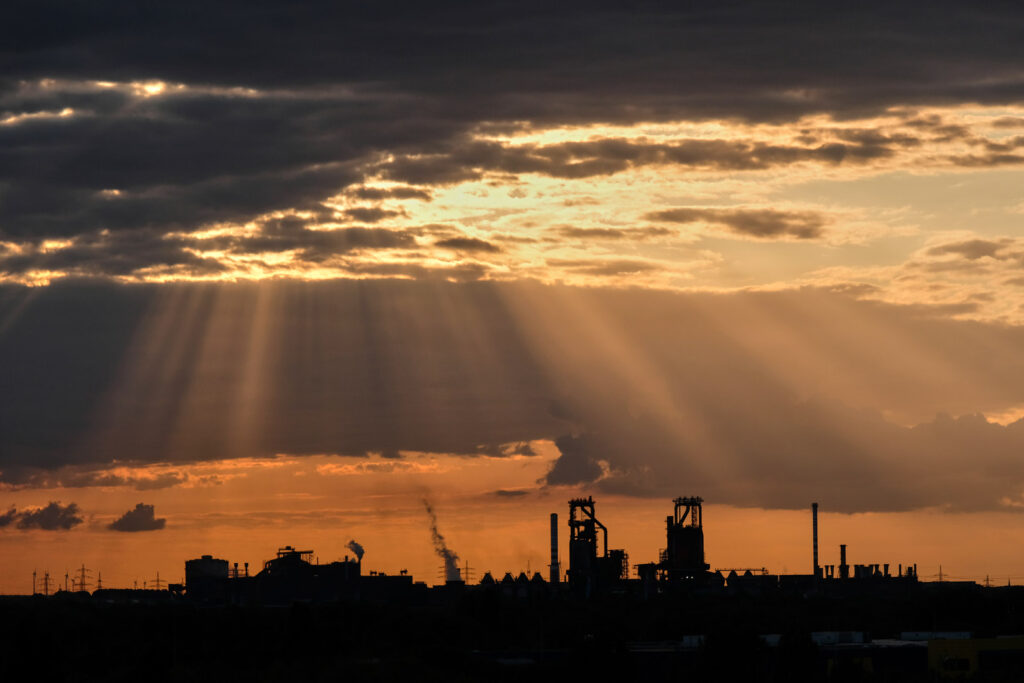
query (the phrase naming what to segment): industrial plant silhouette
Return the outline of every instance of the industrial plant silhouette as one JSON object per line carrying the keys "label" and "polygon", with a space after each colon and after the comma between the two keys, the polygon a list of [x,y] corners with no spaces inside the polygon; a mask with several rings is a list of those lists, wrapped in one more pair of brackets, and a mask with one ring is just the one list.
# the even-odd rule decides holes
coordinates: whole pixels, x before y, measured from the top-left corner
{"label": "industrial plant silhouette", "polygon": [[505,680],[586,675],[598,678],[657,675],[669,678],[707,675],[748,680],[1020,680],[1024,654],[1024,588],[981,586],[972,582],[922,582],[915,565],[847,564],[847,546],[840,546],[840,565],[818,565],[818,503],[811,505],[811,572],[774,575],[761,568],[713,570],[705,557],[703,499],[693,496],[676,498],[665,521],[665,547],[654,561],[632,565],[624,549],[609,548],[609,530],[600,520],[592,496],[568,501],[568,567],[560,561],[558,513],[550,514],[551,556],[547,575],[508,572],[499,579],[488,572],[477,582],[466,581],[427,501],[435,550],[444,563],[445,583],[431,587],[404,571],[396,575],[364,569],[364,547],[352,539],[347,546],[354,554],[324,565],[314,559],[314,552],[285,545],[257,571],[210,555],[185,561],[185,583],[145,590],[104,588],[85,592],[85,567],[80,570],[80,590],[61,590],[53,595],[3,599],[2,642],[22,653],[39,653],[43,632],[56,624],[73,623],[79,635],[39,659],[57,675],[73,672],[75,680],[111,680],[143,663],[162,680],[201,680],[259,672],[272,678],[352,676],[379,680]]}

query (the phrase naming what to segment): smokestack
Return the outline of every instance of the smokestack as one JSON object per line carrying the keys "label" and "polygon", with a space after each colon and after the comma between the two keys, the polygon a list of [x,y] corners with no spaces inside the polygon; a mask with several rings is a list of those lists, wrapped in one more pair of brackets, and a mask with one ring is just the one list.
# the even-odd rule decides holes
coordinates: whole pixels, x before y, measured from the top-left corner
{"label": "smokestack", "polygon": [[557,513],[551,513],[550,518],[550,551],[551,555],[549,580],[552,585],[558,584],[560,580],[560,566],[558,558],[558,517]]}
{"label": "smokestack", "polygon": [[813,570],[816,578],[819,576],[818,543],[818,503],[814,502],[812,505],[812,517],[813,539]]}
{"label": "smokestack", "polygon": [[849,567],[846,561],[846,544],[840,544],[840,578],[845,579],[849,578]]}

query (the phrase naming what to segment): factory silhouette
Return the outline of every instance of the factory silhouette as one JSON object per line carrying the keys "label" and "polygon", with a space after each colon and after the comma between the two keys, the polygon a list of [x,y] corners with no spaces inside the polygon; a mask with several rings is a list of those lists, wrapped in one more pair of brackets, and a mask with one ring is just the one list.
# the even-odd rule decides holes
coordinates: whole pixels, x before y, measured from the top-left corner
{"label": "factory silhouette", "polygon": [[168,593],[202,604],[287,605],[296,602],[328,602],[362,600],[425,604],[454,598],[464,591],[492,591],[514,598],[544,596],[578,600],[614,596],[653,601],[664,595],[697,592],[706,595],[734,593],[757,594],[798,594],[821,592],[848,595],[912,590],[918,582],[916,564],[890,571],[890,564],[847,564],[847,545],[840,545],[840,565],[818,565],[817,518],[818,504],[812,504],[812,571],[806,574],[771,575],[764,569],[741,568],[712,571],[704,553],[703,500],[699,497],[682,497],[674,499],[672,513],[666,517],[666,544],[656,561],[636,564],[632,573],[629,557],[624,549],[609,548],[609,530],[598,518],[593,497],[570,499],[568,519],[568,565],[563,572],[559,551],[559,514],[550,513],[551,555],[547,575],[508,572],[499,578],[488,572],[476,583],[469,583],[458,565],[459,555],[449,548],[438,528],[436,515],[429,503],[424,500],[436,553],[443,562],[444,585],[428,586],[403,570],[398,575],[363,569],[364,548],[354,540],[347,543],[354,555],[325,564],[314,561],[314,551],[285,546],[257,572],[211,555],[185,561],[185,584],[170,584]]}
{"label": "factory silhouette", "polygon": [[[665,519],[665,546],[653,561],[632,564],[625,550],[612,547],[592,496],[568,501],[568,554],[559,553],[560,515],[550,514],[551,555],[547,574],[507,573],[469,581],[439,528],[433,508],[424,500],[435,551],[442,564],[444,583],[431,586],[404,571],[394,574],[364,569],[365,548],[353,539],[346,546],[353,553],[335,562],[319,563],[313,551],[285,545],[259,569],[208,555],[185,561],[185,583],[141,589],[100,588],[86,592],[86,567],[81,568],[77,589],[48,595],[0,597],[0,641],[54,678],[82,680],[135,680],[135,670],[147,670],[158,680],[220,680],[280,678],[402,680],[565,680],[569,677],[670,679],[683,677],[776,681],[1020,681],[1024,655],[1024,587],[987,587],[971,582],[919,581],[916,565],[847,562],[847,547],[840,546],[840,565],[818,564],[818,504],[811,505],[808,573],[775,575],[758,568],[713,569],[705,556],[703,499],[693,496],[675,498]],[[78,636],[49,648],[54,624],[76,624]],[[0,680],[14,674],[13,658],[0,658]]]}

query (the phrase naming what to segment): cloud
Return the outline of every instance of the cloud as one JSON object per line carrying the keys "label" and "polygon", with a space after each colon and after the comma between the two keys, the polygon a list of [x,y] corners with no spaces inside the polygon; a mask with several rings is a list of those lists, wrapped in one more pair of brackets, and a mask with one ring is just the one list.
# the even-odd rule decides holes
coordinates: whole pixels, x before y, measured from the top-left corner
{"label": "cloud", "polygon": [[378,207],[358,207],[348,209],[343,212],[346,217],[353,220],[368,223],[376,223],[389,218],[403,215],[403,212],[394,210],[383,209]]}
{"label": "cloud", "polygon": [[[1024,420],[1007,426],[987,422],[982,415],[967,415],[956,419],[943,415],[911,428],[896,425],[871,412],[856,410],[837,402],[815,399],[805,402],[764,405],[755,420],[739,421],[726,413],[713,410],[706,414],[705,438],[714,443],[713,452],[702,454],[681,446],[669,429],[644,415],[621,421],[609,429],[593,420],[593,430],[577,437],[563,437],[556,441],[561,453],[546,477],[547,484],[587,485],[601,491],[638,496],[662,497],[676,495],[682,482],[718,503],[771,508],[802,508],[807,500],[828,499],[830,508],[849,513],[863,510],[898,511],[927,507],[967,510],[1003,509],[1003,500],[1020,498],[1015,455],[1024,444]],[[984,454],[976,468],[963,468],[956,463],[967,451]],[[933,475],[922,474],[926,466],[939,470]],[[1003,480],[1012,471],[1013,483]]]}
{"label": "cloud", "polygon": [[1024,117],[1020,117],[1004,116],[992,121],[990,125],[996,128],[1024,128]]}
{"label": "cloud", "polygon": [[392,180],[425,185],[446,185],[483,178],[490,173],[511,176],[535,174],[570,180],[612,175],[636,168],[657,165],[716,171],[758,171],[795,164],[818,163],[832,166],[847,163],[863,163],[895,156],[898,151],[921,144],[914,137],[896,135],[886,136],[864,132],[858,134],[840,129],[836,134],[846,139],[809,145],[778,144],[752,140],[683,139],[668,143],[638,142],[620,138],[607,138],[599,141],[512,145],[494,141],[460,138],[449,141],[446,151],[397,157],[381,164],[377,169],[380,174]]}
{"label": "cloud", "polygon": [[155,518],[155,506],[142,503],[138,503],[134,509],[129,510],[113,522],[108,525],[108,529],[121,532],[135,532],[159,530],[166,526],[166,518]]}
{"label": "cloud", "polygon": [[699,222],[723,227],[736,234],[760,238],[774,238],[789,237],[799,239],[814,239],[824,236],[824,227],[829,221],[825,216],[817,212],[803,211],[785,211],[770,209],[712,209],[685,207],[658,211],[647,213],[644,217],[650,220],[683,224]]}
{"label": "cloud", "polygon": [[436,241],[435,245],[441,247],[461,251],[497,253],[503,251],[500,247],[484,240],[478,238],[468,237],[455,237]]}
{"label": "cloud", "polygon": [[5,513],[0,514],[0,528],[6,527],[17,521],[18,517],[18,513],[15,507],[11,506]]}
{"label": "cloud", "polygon": [[19,275],[34,271],[59,272],[72,277],[129,276],[142,271],[164,270],[195,275],[209,275],[224,272],[226,266],[215,259],[198,256],[187,249],[193,245],[186,240],[166,237],[152,231],[140,231],[129,233],[91,233],[77,236],[65,247],[54,250],[43,245],[27,246],[18,252],[0,255],[0,274]]}
{"label": "cloud", "polygon": [[[375,190],[376,174],[417,184],[446,184],[494,173],[539,173],[561,178],[590,178],[656,162],[717,169],[762,169],[789,163],[856,163],[885,158],[923,143],[914,133],[875,133],[862,126],[825,139],[812,130],[805,137],[815,142],[695,139],[662,145],[646,140],[611,139],[525,146],[473,141],[474,137],[513,133],[531,127],[717,119],[779,123],[819,115],[842,121],[945,104],[1016,105],[1024,89],[1017,69],[1016,10],[943,3],[940,12],[868,3],[825,14],[748,1],[713,7],[647,6],[643,12],[607,4],[597,9],[581,3],[471,6],[459,3],[427,7],[397,0],[361,8],[357,18],[343,8],[269,5],[259,12],[242,12],[242,3],[206,4],[188,0],[141,14],[106,1],[56,13],[45,3],[27,9],[0,36],[16,53],[0,83],[0,188],[0,230],[25,239],[125,230],[188,231],[225,222],[242,224],[268,212],[323,209],[328,198],[343,194],[372,200],[428,198],[423,188]],[[541,17],[545,31],[527,33],[515,15]],[[921,115],[921,135],[955,135]],[[964,163],[1016,163],[1015,155],[983,156]],[[786,60],[779,55],[779,44],[815,60]],[[1008,115],[993,123],[998,130],[1013,123]]]}
{"label": "cloud", "polygon": [[948,254],[961,256],[972,261],[986,257],[993,258],[998,258],[1001,251],[1012,244],[1011,240],[996,241],[980,239],[973,239],[960,242],[949,243],[933,247],[928,250],[928,255],[944,255]]}
{"label": "cloud", "polygon": [[[154,231],[92,233],[76,236],[58,248],[42,243],[20,245],[17,250],[0,253],[0,274],[18,277],[37,272],[56,274],[63,277],[140,277],[158,275],[185,277],[214,276],[237,270],[238,266],[217,252],[227,252],[229,257],[258,257],[262,255],[295,251],[290,267],[320,263],[336,257],[364,250],[410,249],[417,246],[415,231],[364,227],[312,229],[306,220],[292,218],[267,221],[253,234],[218,236],[198,238],[179,235],[164,235]],[[211,252],[217,256],[205,256],[196,252]]]}
{"label": "cloud", "polygon": [[643,259],[609,258],[575,259],[550,258],[545,260],[548,265],[574,272],[595,276],[612,276],[634,274],[662,270],[665,264]]}
{"label": "cloud", "polygon": [[600,478],[605,472],[598,461],[591,454],[592,450],[587,447],[590,437],[565,435],[558,438],[555,442],[560,452],[560,456],[554,463],[546,476],[545,481],[552,485],[574,485],[591,483]]}
{"label": "cloud", "polygon": [[[523,442],[560,438],[561,458],[549,478],[552,485],[591,482],[602,489],[648,496],[698,485],[710,501],[797,508],[820,493],[836,500],[835,509],[892,509],[895,505],[1001,509],[998,501],[1024,489],[1019,427],[989,427],[963,417],[936,423],[935,415],[999,414],[1024,403],[1024,330],[1002,324],[949,320],[952,308],[892,305],[855,299],[874,289],[709,293],[420,280],[240,283],[224,288],[187,284],[125,286],[67,283],[34,290],[0,288],[0,316],[19,309],[0,338],[0,356],[9,359],[0,404],[0,479],[10,485],[174,485],[199,485],[198,477],[231,472],[199,468],[204,461],[227,463],[256,455],[388,452],[460,453],[480,457],[518,457]],[[253,362],[268,370],[254,395],[248,370]],[[977,431],[977,449],[961,437]],[[249,424],[241,440],[232,425]],[[258,325],[244,312],[261,310]]]}
{"label": "cloud", "polygon": [[190,476],[184,472],[172,471],[150,472],[140,471],[130,474],[123,473],[124,467],[95,467],[67,465],[54,469],[50,469],[28,466],[9,466],[4,469],[0,478],[6,487],[12,489],[38,488],[132,487],[138,490],[155,490],[179,486],[190,481]]}
{"label": "cloud", "polygon": [[568,227],[558,228],[554,232],[562,237],[571,238],[605,240],[643,240],[661,237],[677,236],[677,231],[666,228],[654,226],[642,228],[588,228]]}
{"label": "cloud", "polygon": [[505,489],[499,489],[493,492],[493,494],[498,497],[509,498],[517,498],[528,495],[529,491],[521,489],[515,489],[511,490]]}
{"label": "cloud", "polygon": [[385,188],[377,187],[360,187],[349,190],[349,194],[360,199],[369,200],[400,199],[415,199],[425,201],[430,201],[433,197],[429,191],[419,188],[403,186]]}
{"label": "cloud", "polygon": [[68,530],[82,523],[83,519],[79,515],[80,511],[76,503],[71,503],[66,506],[54,501],[41,508],[35,508],[19,511],[13,506],[6,512],[0,515],[0,528],[15,524],[19,529]]}

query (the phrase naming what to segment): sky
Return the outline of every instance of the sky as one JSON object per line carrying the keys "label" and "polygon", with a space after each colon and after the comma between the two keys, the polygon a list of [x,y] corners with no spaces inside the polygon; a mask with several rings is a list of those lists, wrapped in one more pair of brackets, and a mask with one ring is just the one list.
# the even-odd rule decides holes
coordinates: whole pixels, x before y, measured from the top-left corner
{"label": "sky", "polygon": [[838,543],[849,545],[851,562],[919,564],[920,574],[1024,582],[1024,388],[1024,13],[1011,3],[854,3],[825,9],[816,3],[197,2],[145,5],[99,1],[16,3],[0,31],[0,592],[28,593],[33,570],[58,578],[84,564],[111,587],[181,579],[185,559],[209,553],[257,569],[284,544],[313,549],[322,562],[343,557],[352,538],[366,548],[364,568],[439,580],[425,499],[437,514],[438,528],[475,575],[546,569],[548,513],[565,514],[569,497],[594,495],[612,547],[625,547],[633,563],[652,561],[664,544],[662,522],[677,495],[703,495],[710,565],[810,571],[810,502],[821,504],[822,562],[837,563]]}

